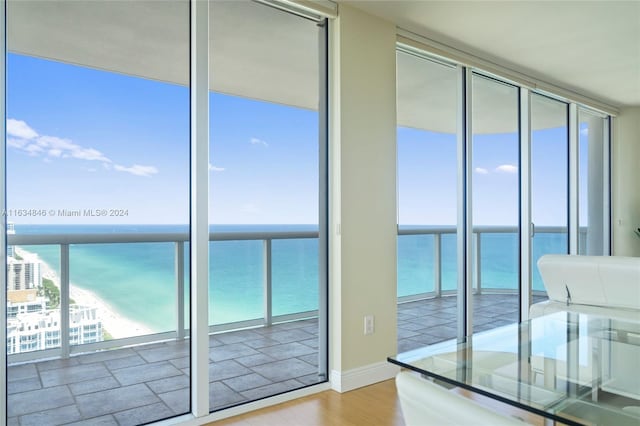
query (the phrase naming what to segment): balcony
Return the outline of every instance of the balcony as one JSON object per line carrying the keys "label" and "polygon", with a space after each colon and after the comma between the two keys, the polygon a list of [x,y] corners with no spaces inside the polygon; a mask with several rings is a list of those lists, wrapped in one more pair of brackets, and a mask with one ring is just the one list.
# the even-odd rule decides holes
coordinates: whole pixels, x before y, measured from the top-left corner
{"label": "balcony", "polygon": [[[108,424],[135,424],[152,421],[188,412],[190,363],[189,330],[185,323],[185,258],[186,234],[129,234],[29,235],[9,235],[9,244],[18,246],[33,245],[57,245],[60,254],[61,334],[59,347],[8,355],[8,408],[9,424],[41,424],[43,418],[52,424],[85,421],[103,421]],[[262,246],[262,317],[211,325],[209,342],[210,374],[210,408],[216,410],[324,381],[319,363],[318,310],[273,315],[273,267],[274,242],[285,240],[306,240],[319,238],[317,232],[234,232],[210,234],[210,241],[251,241]],[[70,246],[89,244],[134,244],[152,242],[173,244],[175,279],[175,330],[84,344],[67,344],[75,339],[64,322],[74,311],[69,295]],[[434,290],[400,297],[398,308],[398,349],[402,351],[456,337],[456,293],[442,287],[442,238],[455,232],[448,228],[434,228],[426,231],[400,231],[399,236],[413,235],[419,238],[432,238],[434,242]],[[475,312],[483,317],[475,329],[488,329],[518,320],[518,299],[515,289],[487,289],[479,285],[473,295]],[[477,232],[476,240],[482,244],[482,234],[493,230],[484,229]],[[497,231],[513,233],[513,229],[504,228]],[[545,297],[537,294],[536,301]]]}

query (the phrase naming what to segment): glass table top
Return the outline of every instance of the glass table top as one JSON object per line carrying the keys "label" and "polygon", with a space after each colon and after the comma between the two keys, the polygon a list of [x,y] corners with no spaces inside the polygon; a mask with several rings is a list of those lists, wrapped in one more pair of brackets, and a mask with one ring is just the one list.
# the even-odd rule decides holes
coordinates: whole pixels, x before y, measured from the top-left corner
{"label": "glass table top", "polygon": [[452,385],[461,387],[567,424],[610,425],[640,425],[640,323],[610,319],[592,315],[564,312],[558,312],[521,323],[509,325],[473,335],[467,342],[462,343],[452,340],[399,354],[389,358],[390,362]]}

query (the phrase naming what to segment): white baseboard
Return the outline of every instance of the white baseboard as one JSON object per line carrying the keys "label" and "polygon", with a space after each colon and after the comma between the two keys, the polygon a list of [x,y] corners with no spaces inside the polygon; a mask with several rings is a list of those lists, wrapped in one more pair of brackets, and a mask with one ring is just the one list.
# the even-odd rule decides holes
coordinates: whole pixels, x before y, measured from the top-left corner
{"label": "white baseboard", "polygon": [[332,370],[330,378],[331,388],[338,392],[345,392],[393,378],[395,377],[400,370],[399,366],[384,361],[349,370],[343,371]]}

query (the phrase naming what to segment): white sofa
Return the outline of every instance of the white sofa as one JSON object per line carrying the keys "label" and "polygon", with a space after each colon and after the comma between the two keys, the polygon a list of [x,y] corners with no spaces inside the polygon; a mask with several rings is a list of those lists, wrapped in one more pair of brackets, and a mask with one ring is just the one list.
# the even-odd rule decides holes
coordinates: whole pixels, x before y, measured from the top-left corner
{"label": "white sofa", "polygon": [[640,257],[598,256],[552,255],[543,255],[537,263],[549,300],[531,306],[529,316],[533,318],[559,311],[570,311],[595,314],[615,319],[640,321]]}

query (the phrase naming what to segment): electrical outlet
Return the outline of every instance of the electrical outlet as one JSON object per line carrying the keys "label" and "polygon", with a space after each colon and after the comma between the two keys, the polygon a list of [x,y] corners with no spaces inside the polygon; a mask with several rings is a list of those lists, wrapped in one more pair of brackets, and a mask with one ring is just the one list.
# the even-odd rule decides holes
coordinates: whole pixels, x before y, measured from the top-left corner
{"label": "electrical outlet", "polygon": [[365,335],[369,335],[374,333],[374,316],[372,315],[368,315],[364,317],[364,333]]}

